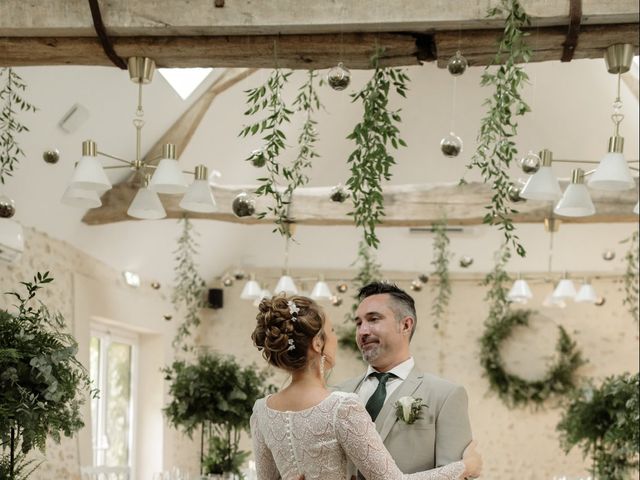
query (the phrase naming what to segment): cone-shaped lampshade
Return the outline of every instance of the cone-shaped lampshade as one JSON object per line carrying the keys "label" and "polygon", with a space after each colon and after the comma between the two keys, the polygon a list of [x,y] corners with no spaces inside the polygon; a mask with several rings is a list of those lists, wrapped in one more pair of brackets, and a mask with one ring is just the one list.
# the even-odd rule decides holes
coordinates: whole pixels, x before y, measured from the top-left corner
{"label": "cone-shaped lampshade", "polygon": [[566,304],[564,300],[559,298],[554,298],[553,294],[549,294],[545,299],[543,302],[543,306],[548,307],[554,307],[565,308]]}
{"label": "cone-shaped lampshade", "polygon": [[0,245],[2,245],[4,251],[0,257],[7,261],[18,261],[20,258],[24,249],[24,238],[22,225],[16,221],[10,218],[4,218],[0,217]]}
{"label": "cone-shaped lampshade", "polygon": [[576,303],[577,302],[594,303],[598,300],[598,296],[594,289],[590,283],[584,283],[579,290],[574,299]]}
{"label": "cone-shaped lampshade", "polygon": [[587,216],[595,214],[596,211],[587,188],[584,184],[572,184],[574,183],[568,185],[564,194],[554,209],[555,213],[560,216],[577,217]]}
{"label": "cone-shaped lampshade", "polygon": [[255,299],[253,303],[253,306],[258,307],[263,299],[268,299],[272,297],[272,296],[271,292],[267,289],[263,289],[261,293],[259,298]]}
{"label": "cone-shaped lampshade", "polygon": [[274,294],[284,293],[287,295],[294,295],[298,293],[298,290],[292,278],[288,275],[283,275],[279,280],[274,290]]}
{"label": "cone-shaped lampshade", "polygon": [[263,290],[259,284],[255,279],[251,278],[246,282],[239,298],[246,300],[255,300],[260,298]]}
{"label": "cone-shaped lampshade", "polygon": [[587,183],[589,187],[597,189],[614,191],[631,189],[635,187],[635,183],[628,165],[622,153],[614,152],[610,151],[603,157],[595,171]]}
{"label": "cone-shaped lampshade", "polygon": [[204,213],[210,213],[216,211],[216,204],[210,187],[207,180],[195,180],[189,187],[179,205],[183,209],[195,212]]}
{"label": "cone-shaped lampshade", "polygon": [[75,168],[70,185],[72,188],[85,190],[100,191],[106,191],[112,187],[111,183],[107,177],[101,164],[97,157],[94,156],[84,155],[78,163]]}
{"label": "cone-shaped lampshade", "polygon": [[525,303],[533,297],[532,293],[526,281],[522,279],[517,279],[514,283],[507,296],[508,300],[515,302],[521,303]]}
{"label": "cone-shaped lampshade", "polygon": [[560,299],[562,300],[570,298],[574,299],[576,295],[576,291],[573,282],[569,279],[565,278],[560,280],[560,281],[553,292],[552,297],[555,299]]}
{"label": "cone-shaped lampshade", "polygon": [[332,294],[326,282],[320,279],[315,285],[310,295],[310,298],[320,301],[325,300],[331,300]]}
{"label": "cone-shaped lampshade", "polygon": [[97,191],[77,189],[70,186],[66,188],[61,200],[63,204],[75,207],[88,208],[96,208],[102,205],[100,198]]}
{"label": "cone-shaped lampshade", "polygon": [[520,192],[520,197],[531,200],[539,200],[554,201],[561,197],[562,193],[558,180],[551,166],[543,166],[536,173],[529,178]]}
{"label": "cone-shaped lampshade", "polygon": [[139,189],[127,211],[127,214],[132,217],[142,219],[160,219],[166,217],[166,213],[162,204],[157,194],[146,187],[144,187]]}
{"label": "cone-shaped lampshade", "polygon": [[173,194],[181,194],[186,192],[187,188],[187,183],[176,159],[175,145],[171,144],[164,144],[162,150],[162,158],[150,181],[150,189],[158,193]]}

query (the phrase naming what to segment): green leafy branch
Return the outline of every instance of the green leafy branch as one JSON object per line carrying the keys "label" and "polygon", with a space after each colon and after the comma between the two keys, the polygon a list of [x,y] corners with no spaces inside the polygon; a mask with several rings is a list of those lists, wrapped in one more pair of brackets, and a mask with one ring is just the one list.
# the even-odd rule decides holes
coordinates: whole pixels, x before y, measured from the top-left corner
{"label": "green leafy branch", "polygon": [[636,322],[639,320],[639,243],[639,232],[635,231],[630,238],[626,239],[622,243],[630,242],[629,248],[624,258],[626,263],[626,268],[623,281],[624,281],[625,296],[623,303]]}
{"label": "green leafy branch", "polygon": [[[513,245],[520,256],[526,256],[525,249],[515,231],[511,216],[518,212],[511,207],[508,194],[511,183],[509,172],[510,164],[518,153],[513,139],[517,134],[518,124],[514,117],[521,116],[531,110],[520,94],[529,77],[519,62],[528,62],[533,54],[525,42],[526,33],[522,29],[532,23],[518,0],[501,0],[501,6],[489,9],[488,16],[505,15],[505,26],[495,57],[482,76],[481,85],[495,87],[493,95],[484,102],[488,112],[483,117],[477,139],[478,143],[477,148],[467,168],[478,168],[482,174],[484,182],[491,185],[494,193],[483,222],[492,225],[498,225],[504,234],[506,242]],[[500,65],[495,72],[489,69],[494,65]]]}
{"label": "green leafy branch", "polygon": [[433,288],[435,295],[432,305],[431,312],[434,318],[434,327],[438,328],[446,312],[449,302],[452,290],[449,273],[449,265],[451,254],[449,247],[450,241],[446,232],[446,219],[433,224],[434,240],[433,247],[434,253],[434,257],[431,263],[434,268],[433,274],[438,278],[438,282],[433,284]]}
{"label": "green leafy branch", "polygon": [[0,78],[4,78],[4,85],[0,93],[0,102],[2,102],[2,109],[0,113],[0,183],[5,184],[5,176],[8,177],[12,176],[19,159],[24,156],[24,152],[18,144],[17,139],[18,134],[30,131],[27,127],[21,123],[16,119],[16,115],[19,111],[36,112],[36,107],[28,102],[20,94],[26,90],[26,85],[20,76],[11,68],[4,68],[0,70]]}
{"label": "green leafy branch", "polygon": [[200,309],[204,307],[204,293],[207,285],[198,272],[194,258],[197,254],[197,244],[193,235],[193,226],[186,216],[181,221],[183,225],[182,233],[178,239],[178,247],[174,252],[176,264],[175,269],[175,284],[171,299],[177,313],[184,307],[185,316],[183,321],[178,328],[172,343],[173,347],[185,351],[193,350],[193,346],[188,344],[187,340],[191,334],[191,329],[197,327],[200,323]]}
{"label": "green leafy branch", "polygon": [[362,119],[347,138],[354,141],[356,146],[347,161],[350,166],[350,178],[345,182],[351,193],[354,210],[348,214],[353,216],[356,226],[364,227],[364,238],[367,244],[375,248],[380,244],[374,229],[381,222],[384,215],[384,202],[382,188],[382,181],[391,179],[390,167],[396,163],[389,151],[389,145],[396,149],[407,144],[400,137],[397,125],[402,121],[398,111],[389,110],[389,94],[392,87],[401,97],[406,97],[408,77],[401,69],[381,68],[378,62],[383,50],[378,48],[371,61],[375,69],[372,77],[360,91],[351,95],[352,102],[361,101],[363,105],[363,115]]}
{"label": "green leafy branch", "polygon": [[[259,185],[255,192],[257,196],[271,197],[275,204],[268,206],[266,211],[258,213],[258,218],[264,218],[269,211],[274,215],[277,231],[284,236],[290,237],[288,210],[290,198],[286,197],[279,186],[280,175],[284,175],[284,167],[278,162],[278,158],[285,149],[286,135],[282,129],[282,125],[289,122],[293,111],[288,109],[282,98],[282,90],[292,72],[283,72],[279,69],[275,69],[264,85],[246,91],[248,108],[243,114],[251,116],[263,111],[268,113],[266,117],[252,124],[246,126],[240,131],[240,136],[263,134],[262,139],[265,143],[262,148],[266,163],[267,176],[258,178]],[[293,178],[288,171],[285,178]]]}
{"label": "green leafy branch", "polygon": [[359,304],[357,293],[359,289],[371,282],[380,280],[381,276],[380,265],[377,261],[374,249],[361,240],[358,247],[357,260],[351,265],[357,267],[358,272],[353,279],[353,285],[355,292],[353,298],[353,303],[349,311],[345,316],[345,326],[339,329],[339,341],[340,345],[358,352],[359,350],[355,338],[355,326],[354,321],[355,313]]}
{"label": "green leafy branch", "polygon": [[509,301],[507,297],[511,279],[505,268],[511,256],[510,250],[505,243],[496,254],[496,262],[492,271],[488,273],[483,281],[482,286],[489,286],[485,299],[490,305],[488,317],[486,323],[489,324],[503,318],[509,311]]}

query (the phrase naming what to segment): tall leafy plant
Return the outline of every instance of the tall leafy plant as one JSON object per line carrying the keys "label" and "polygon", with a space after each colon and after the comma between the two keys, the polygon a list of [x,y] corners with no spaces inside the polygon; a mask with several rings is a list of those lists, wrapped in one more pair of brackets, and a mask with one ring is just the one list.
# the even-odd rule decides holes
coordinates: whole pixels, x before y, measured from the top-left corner
{"label": "tall leafy plant", "polygon": [[635,231],[630,238],[623,242],[629,242],[629,248],[624,258],[626,265],[624,277],[624,282],[625,296],[623,303],[634,320],[637,322],[639,321],[639,283],[640,279],[639,274],[639,232]]}
{"label": "tall leafy plant", "polygon": [[353,102],[362,101],[363,109],[362,120],[357,124],[347,138],[354,141],[356,147],[347,160],[350,170],[350,176],[346,183],[352,198],[354,210],[348,214],[353,216],[356,226],[364,228],[364,241],[370,246],[377,248],[379,240],[375,232],[376,225],[382,222],[384,214],[384,202],[382,188],[383,181],[391,180],[391,168],[396,162],[389,150],[392,146],[395,150],[407,144],[400,138],[398,124],[402,121],[398,110],[391,110],[389,106],[389,96],[392,89],[400,96],[406,97],[408,77],[402,70],[380,67],[379,60],[383,50],[378,48],[370,61],[374,70],[373,76],[361,90],[351,95]]}
{"label": "tall leafy plant", "polygon": [[24,156],[24,152],[17,142],[18,137],[20,133],[29,131],[28,127],[17,120],[16,115],[20,112],[36,112],[36,107],[23,98],[22,94],[26,89],[26,84],[18,74],[11,68],[2,68],[0,72],[0,81],[5,82],[0,92],[0,101],[2,105],[0,115],[0,183],[5,184],[5,177],[12,176],[18,162]]}
{"label": "tall leafy plant", "polygon": [[433,224],[434,239],[433,248],[434,255],[431,263],[434,268],[433,275],[439,280],[433,284],[434,299],[432,305],[431,312],[434,319],[434,327],[439,328],[440,324],[445,316],[451,295],[452,290],[450,281],[449,270],[449,265],[451,254],[449,247],[450,241],[446,231],[447,221],[444,219]]}
{"label": "tall leafy plant", "polygon": [[65,331],[65,322],[60,313],[51,313],[44,304],[34,305],[34,300],[38,291],[54,279],[46,272],[36,274],[31,282],[21,282],[27,293],[9,292],[17,300],[16,313],[0,309],[0,444],[2,448],[0,456],[0,479],[23,480],[37,467],[27,460],[27,454],[36,448],[44,451],[47,436],[59,442],[62,435],[70,437],[84,426],[80,410],[86,391],[97,392],[90,389],[90,379],[86,370],[76,359],[78,348],[76,340]]}
{"label": "tall leafy plant", "polygon": [[497,226],[504,234],[506,242],[515,248],[519,256],[526,256],[526,251],[515,231],[511,216],[518,212],[510,206],[509,191],[511,185],[509,166],[518,153],[513,138],[517,135],[518,125],[516,118],[531,110],[522,97],[521,92],[529,77],[520,63],[530,61],[532,51],[525,41],[526,34],[523,29],[531,23],[519,0],[501,0],[499,6],[489,9],[488,16],[504,15],[505,24],[495,57],[482,75],[481,86],[494,86],[494,92],[484,103],[488,110],[481,121],[480,130],[477,137],[477,148],[467,169],[477,168],[481,173],[485,183],[489,184],[494,192],[492,199],[484,219],[484,223]]}
{"label": "tall leafy plant", "polygon": [[178,328],[172,343],[174,348],[189,351],[193,349],[193,344],[189,342],[192,330],[200,324],[200,309],[205,306],[205,298],[206,284],[198,272],[195,260],[198,245],[194,237],[193,225],[186,216],[180,221],[182,225],[182,232],[177,242],[177,248],[174,252],[175,258],[175,284],[171,299],[177,313],[184,312],[184,319]]}
{"label": "tall leafy plant", "polygon": [[258,370],[255,365],[241,366],[234,357],[201,352],[192,364],[182,360],[174,361],[172,365],[164,369],[165,376],[170,383],[169,393],[171,400],[164,412],[171,425],[182,430],[191,437],[198,429],[201,434],[201,472],[205,474],[240,473],[240,468],[249,454],[239,449],[240,433],[248,430],[250,418],[255,401],[274,389],[267,382],[265,373]]}
{"label": "tall leafy plant", "polygon": [[638,456],[640,452],[640,430],[638,426],[640,419],[640,383],[638,374],[632,375],[628,373],[606,378],[598,388],[591,383],[581,390],[576,390],[567,403],[562,418],[557,427],[561,435],[561,443],[566,452],[577,446],[582,448],[584,455],[590,455],[593,463],[592,472],[595,478],[611,480],[624,478],[638,467]]}

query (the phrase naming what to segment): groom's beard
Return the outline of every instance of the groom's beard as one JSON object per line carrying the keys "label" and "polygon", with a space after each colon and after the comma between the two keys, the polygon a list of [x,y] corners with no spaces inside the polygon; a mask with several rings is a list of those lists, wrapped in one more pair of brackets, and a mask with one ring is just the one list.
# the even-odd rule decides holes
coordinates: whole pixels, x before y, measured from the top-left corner
{"label": "groom's beard", "polygon": [[376,360],[382,352],[382,345],[378,344],[366,350],[361,350],[362,356],[365,361],[370,364]]}

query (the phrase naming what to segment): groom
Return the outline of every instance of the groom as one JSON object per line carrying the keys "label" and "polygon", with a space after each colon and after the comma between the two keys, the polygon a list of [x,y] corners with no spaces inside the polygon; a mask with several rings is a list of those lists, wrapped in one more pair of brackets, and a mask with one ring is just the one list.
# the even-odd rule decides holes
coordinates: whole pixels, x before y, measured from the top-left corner
{"label": "groom", "polygon": [[[415,331],[417,321],[414,299],[396,286],[388,283],[374,282],[362,287],[358,294],[360,302],[355,314],[356,340],[363,357],[369,366],[365,374],[350,380],[338,386],[338,390],[357,393],[370,414],[385,445],[403,473],[413,473],[438,467],[461,459],[463,451],[472,439],[467,407],[467,396],[463,387],[417,369],[410,351],[410,341]],[[419,417],[411,424],[397,417],[394,403],[404,396],[422,400]]]}

